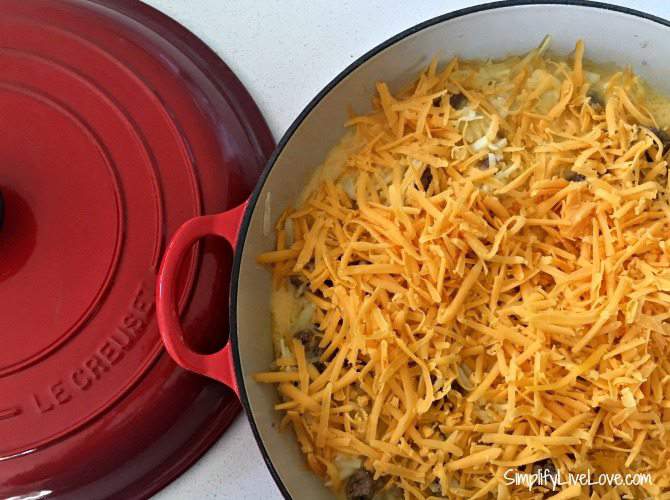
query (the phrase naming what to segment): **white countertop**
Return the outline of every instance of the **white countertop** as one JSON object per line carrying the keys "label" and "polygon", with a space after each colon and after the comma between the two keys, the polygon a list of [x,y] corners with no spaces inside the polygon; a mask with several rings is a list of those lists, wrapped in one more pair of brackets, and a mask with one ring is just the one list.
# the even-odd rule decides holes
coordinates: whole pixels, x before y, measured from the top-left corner
{"label": "white countertop", "polygon": [[[216,0],[143,0],[179,21],[214,49],[243,82],[259,106],[277,141],[303,108],[332,78],[362,54],[400,31],[438,15],[482,2],[462,0],[423,0],[419,2],[393,0]],[[241,415],[225,434],[200,461],[173,483],[154,497],[158,500],[213,499],[254,499],[272,500],[282,498],[264,463],[245,417]],[[648,12],[670,20],[670,3],[663,0],[639,0],[617,1],[610,2]]]}

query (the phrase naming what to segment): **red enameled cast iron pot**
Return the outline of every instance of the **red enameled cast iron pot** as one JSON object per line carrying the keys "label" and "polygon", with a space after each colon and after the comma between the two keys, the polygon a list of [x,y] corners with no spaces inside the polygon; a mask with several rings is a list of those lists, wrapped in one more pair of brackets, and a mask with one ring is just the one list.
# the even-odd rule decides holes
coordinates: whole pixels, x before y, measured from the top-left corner
{"label": "red enameled cast iron pot", "polygon": [[[552,50],[567,55],[578,38],[585,39],[588,57],[593,60],[628,65],[662,91],[670,92],[670,84],[663,78],[670,73],[670,22],[629,9],[599,3],[571,2],[497,2],[455,12],[431,20],[403,32],[370,51],[342,72],[315,97],[287,131],[267,165],[259,183],[249,200],[233,210],[218,215],[198,217],[188,221],[176,232],[165,254],[157,285],[157,313],[160,331],[168,352],[182,367],[223,382],[241,398],[265,461],[285,497],[319,499],[332,498],[332,494],[307,470],[293,435],[276,431],[277,416],[272,408],[278,397],[273,387],[256,384],[250,376],[255,372],[268,369],[273,359],[270,317],[270,274],[256,263],[256,255],[274,248],[273,225],[280,213],[297,198],[310,175],[342,136],[348,105],[360,112],[368,112],[376,81],[386,81],[395,89],[407,82],[436,54],[444,61],[456,55],[462,58],[497,58],[513,53],[523,53],[533,48],[549,33],[552,37]],[[230,339],[222,351],[209,355],[198,354],[188,347],[174,298],[180,261],[198,239],[212,235],[226,238],[234,250],[230,303]]]}
{"label": "red enameled cast iron pot", "polygon": [[[275,144],[259,109],[234,74],[209,47],[177,22],[139,0],[1,0],[0,5],[0,369],[0,499],[61,498],[69,500],[145,499],[165,486],[201,456],[232,422],[242,406],[237,397],[218,382],[181,369],[166,352],[157,329],[154,298],[157,274],[167,242],[181,224],[195,216],[221,212],[239,204],[251,193]],[[220,345],[206,345],[215,332],[228,330],[228,277],[231,255],[222,239],[209,239],[183,260],[179,279],[181,320],[192,333],[188,342],[210,352]]]}

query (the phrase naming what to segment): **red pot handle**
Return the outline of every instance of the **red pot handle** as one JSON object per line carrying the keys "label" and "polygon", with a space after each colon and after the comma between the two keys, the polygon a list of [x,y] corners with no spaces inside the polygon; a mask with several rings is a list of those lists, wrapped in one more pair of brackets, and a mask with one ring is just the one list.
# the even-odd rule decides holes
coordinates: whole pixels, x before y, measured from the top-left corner
{"label": "red pot handle", "polygon": [[179,268],[186,253],[198,240],[206,236],[217,236],[225,238],[235,250],[238,234],[242,219],[248,204],[248,200],[242,204],[226,212],[214,215],[201,216],[188,220],[177,230],[166,249],[158,277],[156,293],[156,311],[159,330],[165,346],[171,357],[183,368],[207,376],[223,383],[234,391],[239,397],[239,389],[237,384],[230,340],[218,353],[207,355],[197,353],[190,349],[184,339],[184,333],[179,316],[176,291]]}

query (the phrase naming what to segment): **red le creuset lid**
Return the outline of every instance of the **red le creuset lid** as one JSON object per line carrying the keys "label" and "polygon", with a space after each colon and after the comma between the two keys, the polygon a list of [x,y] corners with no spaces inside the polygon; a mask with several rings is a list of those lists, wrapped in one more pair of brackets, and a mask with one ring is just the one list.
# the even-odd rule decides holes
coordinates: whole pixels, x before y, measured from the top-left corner
{"label": "red le creuset lid", "polygon": [[[0,497],[132,498],[149,496],[186,468],[222,433],[241,407],[230,390],[217,383],[179,369],[163,351],[155,320],[154,287],[162,253],[173,232],[186,220],[199,215],[224,211],[242,202],[251,191],[273,146],[271,134],[255,105],[235,76],[206,46],[180,25],[137,0],[3,0],[0,6],[0,193],[5,206],[0,229]],[[181,270],[179,301],[191,348],[209,354],[224,344],[227,327],[228,276],[231,254],[226,242],[211,239],[191,252]]]}

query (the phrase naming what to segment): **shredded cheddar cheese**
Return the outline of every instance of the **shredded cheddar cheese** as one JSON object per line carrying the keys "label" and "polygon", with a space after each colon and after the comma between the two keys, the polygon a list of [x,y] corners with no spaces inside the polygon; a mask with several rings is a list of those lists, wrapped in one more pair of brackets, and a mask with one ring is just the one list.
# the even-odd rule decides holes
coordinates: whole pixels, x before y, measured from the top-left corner
{"label": "shredded cheddar cheese", "polygon": [[528,471],[549,460],[562,474],[586,472],[650,473],[653,483],[641,486],[566,486],[551,498],[655,498],[670,494],[670,187],[667,156],[670,139],[657,128],[658,98],[629,70],[598,71],[584,59],[582,41],[568,59],[548,57],[545,43],[525,56],[485,62],[453,60],[440,69],[436,60],[408,87],[397,92],[379,82],[372,114],[351,117],[340,170],[320,174],[298,205],[279,217],[276,248],[257,259],[271,268],[282,320],[274,318],[277,361],[271,371],[255,374],[258,382],[276,384],[283,401],[275,407],[285,416],[281,425],[293,428],[309,467],[334,490],[343,490],[356,469],[370,472],[379,491],[411,498],[533,498],[537,491],[504,482],[503,473],[510,468]]}

